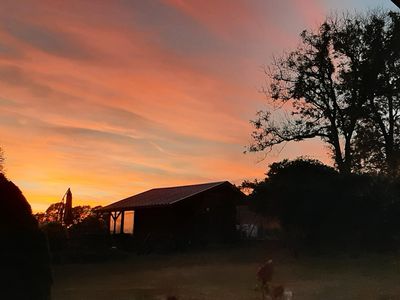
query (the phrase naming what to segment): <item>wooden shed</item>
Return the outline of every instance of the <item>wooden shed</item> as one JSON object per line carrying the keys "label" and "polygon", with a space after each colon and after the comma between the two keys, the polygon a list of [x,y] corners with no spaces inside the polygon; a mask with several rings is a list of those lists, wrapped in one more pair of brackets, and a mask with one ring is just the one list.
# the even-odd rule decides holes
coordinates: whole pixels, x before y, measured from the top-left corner
{"label": "wooden shed", "polygon": [[240,202],[244,196],[236,187],[227,181],[183,186],[152,189],[111,204],[100,209],[100,211],[108,213],[110,234],[131,234],[138,241],[158,240],[169,240],[188,244],[213,242],[234,240],[236,233],[236,204]]}

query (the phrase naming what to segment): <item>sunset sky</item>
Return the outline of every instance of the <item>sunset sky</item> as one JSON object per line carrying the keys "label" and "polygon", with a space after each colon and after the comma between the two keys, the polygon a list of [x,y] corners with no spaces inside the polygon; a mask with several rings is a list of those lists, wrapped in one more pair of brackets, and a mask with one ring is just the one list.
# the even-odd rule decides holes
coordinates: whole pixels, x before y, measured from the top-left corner
{"label": "sunset sky", "polygon": [[104,205],[153,187],[157,187],[225,180],[238,184],[244,179],[262,178],[270,162],[306,154],[330,164],[325,147],[317,141],[288,145],[281,151],[276,151],[260,162],[262,154],[243,154],[244,146],[248,144],[251,130],[249,121],[265,104],[265,97],[258,92],[265,82],[261,67],[268,64],[273,56],[297,46],[299,33],[306,28],[315,28],[330,12],[379,7],[397,9],[390,1],[340,0],[237,0],[59,1],[30,1],[0,0],[0,145],[5,151],[7,177],[20,187],[35,211],[45,210],[50,203],[58,202],[68,187],[72,190],[75,204]]}

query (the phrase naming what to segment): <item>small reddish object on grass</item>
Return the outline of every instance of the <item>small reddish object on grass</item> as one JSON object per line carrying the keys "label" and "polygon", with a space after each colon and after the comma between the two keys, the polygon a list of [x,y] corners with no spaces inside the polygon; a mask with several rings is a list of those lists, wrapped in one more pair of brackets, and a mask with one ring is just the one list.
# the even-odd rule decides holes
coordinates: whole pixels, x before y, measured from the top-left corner
{"label": "small reddish object on grass", "polygon": [[273,263],[271,259],[261,266],[257,272],[257,278],[264,287],[267,283],[272,281],[273,274],[274,272]]}

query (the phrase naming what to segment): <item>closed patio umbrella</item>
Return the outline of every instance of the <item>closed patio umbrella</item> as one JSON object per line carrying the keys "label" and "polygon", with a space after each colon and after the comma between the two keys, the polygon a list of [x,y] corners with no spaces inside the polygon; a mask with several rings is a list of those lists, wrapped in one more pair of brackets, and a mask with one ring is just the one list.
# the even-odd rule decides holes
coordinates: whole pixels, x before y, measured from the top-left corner
{"label": "closed patio umbrella", "polygon": [[66,226],[70,225],[73,223],[72,204],[72,194],[70,189],[69,187],[65,195],[66,199],[64,213],[63,221]]}

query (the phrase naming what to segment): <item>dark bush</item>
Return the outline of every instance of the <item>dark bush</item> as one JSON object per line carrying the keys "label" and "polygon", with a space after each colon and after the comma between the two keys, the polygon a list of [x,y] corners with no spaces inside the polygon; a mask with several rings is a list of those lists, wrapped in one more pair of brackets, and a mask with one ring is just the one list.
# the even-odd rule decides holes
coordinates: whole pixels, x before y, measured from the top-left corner
{"label": "dark bush", "polygon": [[279,218],[287,239],[293,247],[304,247],[317,252],[328,249],[336,249],[356,251],[367,250],[382,250],[393,249],[400,237],[400,222],[398,217],[400,213],[400,180],[379,176],[354,174],[348,175],[340,175],[333,169],[315,160],[298,159],[293,161],[286,160],[279,163],[272,164],[265,180],[256,184],[254,190],[250,196],[251,206],[254,210],[265,215]]}
{"label": "dark bush", "polygon": [[68,234],[66,228],[62,226],[62,224],[58,222],[50,222],[42,225],[41,227],[42,231],[46,234],[48,241],[51,254],[52,262],[58,263],[64,260],[64,254],[67,249],[68,245]]}
{"label": "dark bush", "polygon": [[48,245],[44,234],[40,231],[36,220],[32,215],[31,208],[19,188],[10,181],[8,181],[4,175],[0,173],[0,232],[2,241],[0,248],[0,255],[2,262],[2,285],[1,296],[5,299],[49,299],[52,280],[49,260]]}

